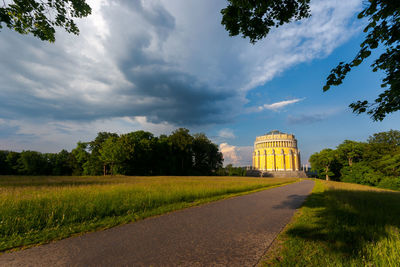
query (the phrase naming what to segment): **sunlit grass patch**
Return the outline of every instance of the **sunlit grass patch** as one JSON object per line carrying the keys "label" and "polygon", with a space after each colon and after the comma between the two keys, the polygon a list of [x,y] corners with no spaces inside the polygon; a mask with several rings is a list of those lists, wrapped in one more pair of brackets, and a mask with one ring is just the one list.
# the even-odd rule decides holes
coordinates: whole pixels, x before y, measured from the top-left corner
{"label": "sunlit grass patch", "polygon": [[315,188],[302,207],[274,245],[279,248],[272,251],[261,264],[263,265],[294,266],[399,266],[400,260],[400,236],[399,232],[400,224],[400,193],[366,186],[345,183],[317,181]]}
{"label": "sunlit grass patch", "polygon": [[223,177],[126,177],[122,176],[112,177],[32,177],[0,176],[0,251],[49,241],[67,237],[73,234],[107,228],[124,223],[186,207],[256,190],[261,190],[273,186],[297,181],[299,179],[286,179]]}

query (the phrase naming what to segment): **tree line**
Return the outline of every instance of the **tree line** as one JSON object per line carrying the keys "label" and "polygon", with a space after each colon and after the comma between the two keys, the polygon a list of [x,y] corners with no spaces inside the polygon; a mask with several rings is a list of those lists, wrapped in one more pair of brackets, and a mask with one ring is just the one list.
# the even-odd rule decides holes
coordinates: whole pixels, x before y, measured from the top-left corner
{"label": "tree line", "polygon": [[202,133],[191,135],[188,129],[182,128],[176,130],[169,135],[162,135],[155,137],[152,133],[145,131],[137,131],[119,135],[115,133],[103,132],[98,133],[96,138],[89,142],[78,142],[76,147],[70,152],[63,150],[58,153],[43,153],[32,151],[15,152],[11,151],[0,151],[0,174],[5,175],[114,175],[118,174],[125,175],[213,175],[222,167],[223,157],[217,145],[213,143]]}
{"label": "tree line", "polygon": [[395,189],[400,189],[400,131],[394,130],[389,130],[391,131],[376,133],[368,138],[367,142],[361,142],[346,140],[334,149],[324,149],[319,152],[312,155],[309,160],[313,171],[317,171],[319,178],[329,180],[334,180]]}

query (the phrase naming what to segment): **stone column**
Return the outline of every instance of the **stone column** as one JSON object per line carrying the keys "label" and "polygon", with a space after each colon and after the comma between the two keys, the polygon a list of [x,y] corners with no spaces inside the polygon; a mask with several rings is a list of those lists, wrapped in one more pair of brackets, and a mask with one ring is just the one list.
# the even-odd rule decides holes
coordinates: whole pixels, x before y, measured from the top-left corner
{"label": "stone column", "polygon": [[300,149],[298,152],[298,165],[301,166],[301,162]]}
{"label": "stone column", "polygon": [[265,150],[265,155],[264,162],[265,160],[264,167],[265,165],[265,170],[268,171],[268,157],[267,150]]}
{"label": "stone column", "polygon": [[272,170],[275,171],[276,171],[276,161],[275,152],[273,148],[272,153],[273,160],[272,163],[273,161]]}

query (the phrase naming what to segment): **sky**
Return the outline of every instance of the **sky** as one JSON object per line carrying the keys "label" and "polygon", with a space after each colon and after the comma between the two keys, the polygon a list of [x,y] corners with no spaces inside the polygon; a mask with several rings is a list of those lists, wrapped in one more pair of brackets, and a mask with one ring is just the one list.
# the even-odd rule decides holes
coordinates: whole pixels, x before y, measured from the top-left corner
{"label": "sky", "polygon": [[44,42],[29,35],[21,35],[4,28],[0,31],[0,150],[58,152],[62,149],[72,150],[78,141],[91,141],[101,130],[120,134],[140,130],[150,131],[156,135],[167,134],[180,127],[188,128],[193,133],[203,132],[220,147],[225,159],[224,163],[239,166],[251,165],[251,154],[256,137],[275,129],[296,135],[304,164],[310,155],[324,148],[334,148],[346,139],[364,141],[373,133],[400,128],[400,112],[394,113],[381,122],[374,122],[366,115],[354,115],[347,105],[358,100],[374,100],[381,91],[380,84],[384,74],[371,72],[371,59],[349,73],[343,84],[324,93],[322,87],[331,70],[341,61],[349,61],[355,56],[364,37],[362,30],[366,22],[355,18],[362,8],[362,0],[313,0],[311,4],[312,17],[271,30],[269,36],[253,45],[240,36],[230,37],[222,25],[220,10],[227,5],[226,0],[148,0],[144,1],[120,0],[107,1],[91,0],[92,15],[77,21],[81,34],[77,36],[58,28],[55,43]]}

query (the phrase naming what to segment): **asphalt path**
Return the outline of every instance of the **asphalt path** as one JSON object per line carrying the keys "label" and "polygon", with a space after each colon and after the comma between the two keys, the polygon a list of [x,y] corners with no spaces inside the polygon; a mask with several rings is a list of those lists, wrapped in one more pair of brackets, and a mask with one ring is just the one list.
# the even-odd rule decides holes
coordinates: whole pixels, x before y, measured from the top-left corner
{"label": "asphalt path", "polygon": [[12,253],[5,253],[0,256],[0,266],[253,266],[257,264],[277,235],[290,220],[296,210],[302,203],[314,186],[314,181],[305,180],[300,182],[270,189],[247,195],[236,197],[182,210],[109,229],[104,231],[95,232]]}

